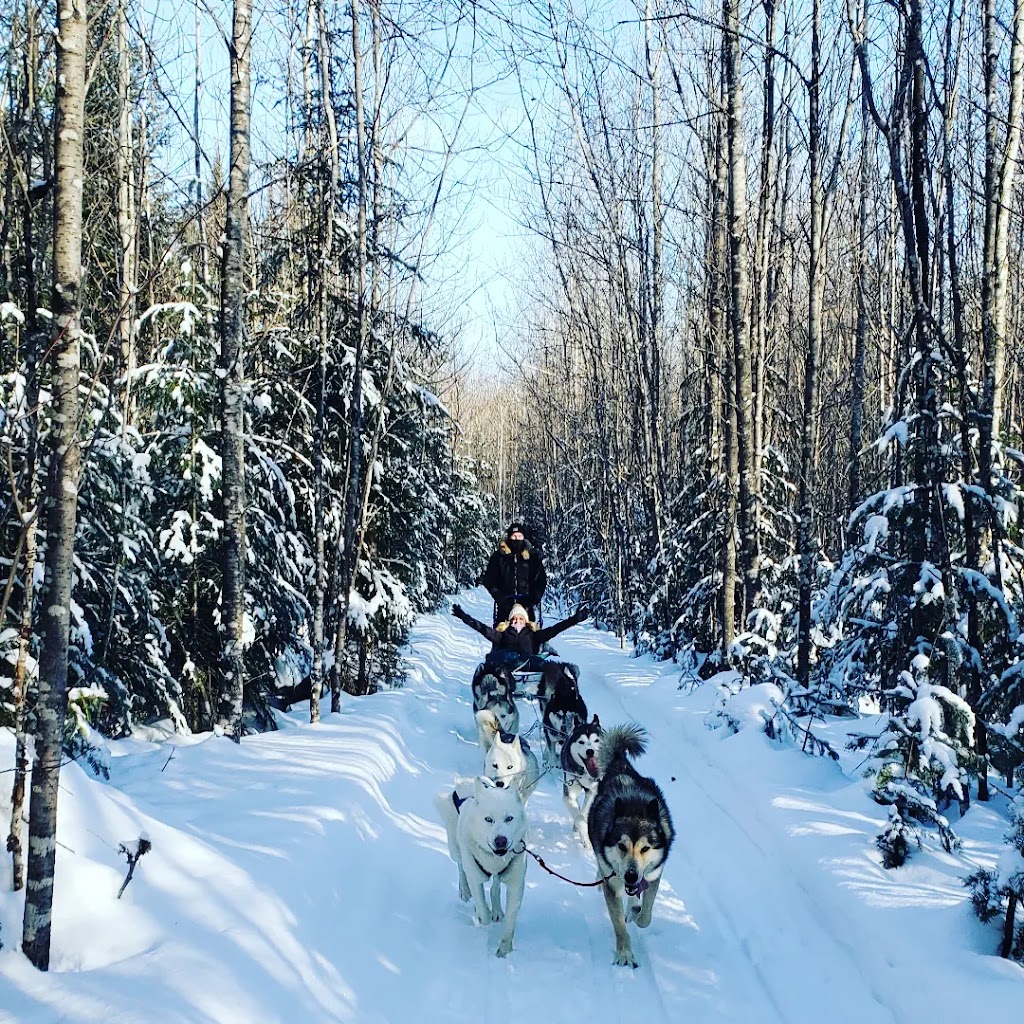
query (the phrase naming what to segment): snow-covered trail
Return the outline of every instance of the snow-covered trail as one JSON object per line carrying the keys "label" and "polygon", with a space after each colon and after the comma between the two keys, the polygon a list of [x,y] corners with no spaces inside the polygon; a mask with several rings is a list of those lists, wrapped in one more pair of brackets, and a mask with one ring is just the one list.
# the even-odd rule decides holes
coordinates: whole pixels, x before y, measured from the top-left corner
{"label": "snow-covered trail", "polygon": [[[614,941],[600,891],[573,887],[530,864],[514,951],[506,961],[494,957],[499,927],[473,928],[433,806],[433,795],[480,768],[468,681],[487,644],[447,614],[421,618],[408,650],[409,680],[405,689],[346,702],[342,713],[310,728],[298,708],[279,732],[245,739],[240,747],[207,735],[162,744],[131,741],[115,744],[111,783],[96,782],[72,764],[62,776],[59,867],[52,971],[38,975],[14,949],[20,929],[21,898],[0,891],[0,1022],[372,1022],[505,1020],[690,1022],[904,1024],[1011,1013],[1024,997],[1024,974],[1016,966],[965,951],[986,941],[964,906],[959,863],[940,857],[896,873],[883,872],[870,852],[882,816],[835,764],[769,748],[756,729],[727,737],[703,725],[713,686],[683,696],[671,667],[627,656],[610,636],[582,626],[557,638],[559,652],[581,664],[583,696],[605,726],[634,719],[650,731],[649,752],[636,766],[660,782],[678,829],[650,929],[632,931],[638,971],[612,966]],[[556,774],[545,777],[528,805],[531,845],[553,869],[582,882],[594,879],[593,864],[572,833]],[[126,869],[116,844],[143,832],[154,842],[121,901],[114,899]],[[481,591],[464,599],[472,614],[489,614]],[[10,764],[12,743],[0,735],[0,772]],[[9,865],[3,861],[0,888],[9,888]],[[523,706],[524,730],[535,713]]]}

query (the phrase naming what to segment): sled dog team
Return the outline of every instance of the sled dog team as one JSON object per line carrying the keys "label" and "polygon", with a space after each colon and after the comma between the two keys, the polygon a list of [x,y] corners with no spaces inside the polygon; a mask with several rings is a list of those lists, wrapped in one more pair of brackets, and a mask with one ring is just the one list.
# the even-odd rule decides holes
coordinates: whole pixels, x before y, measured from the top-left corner
{"label": "sled dog team", "polygon": [[[556,660],[537,661],[539,643],[530,646],[540,632],[546,640],[586,617],[585,610],[543,631],[529,621],[526,608],[514,604],[505,620],[492,629],[470,617],[456,604],[452,613],[493,641],[493,650],[475,672],[471,686],[478,739],[483,755],[482,773],[471,780],[458,780],[454,790],[438,795],[437,806],[446,829],[449,852],[458,869],[460,899],[473,902],[475,925],[504,922],[496,956],[505,957],[511,950],[524,891],[527,859],[526,803],[542,777],[541,762],[520,733],[520,715],[515,699],[514,668],[524,666],[541,672],[536,695],[543,731],[544,762],[562,778],[564,799],[581,844],[594,853],[597,875],[615,936],[615,965],[637,967],[626,922],[648,927],[674,832],[666,801],[656,782],[639,774],[630,761],[646,751],[646,731],[636,723],[603,729],[596,714],[590,717],[579,690],[577,666]],[[519,654],[518,662],[500,655],[511,648]],[[507,891],[502,909],[501,886]],[[511,631],[510,642],[499,643]],[[534,636],[519,637],[527,629]]]}

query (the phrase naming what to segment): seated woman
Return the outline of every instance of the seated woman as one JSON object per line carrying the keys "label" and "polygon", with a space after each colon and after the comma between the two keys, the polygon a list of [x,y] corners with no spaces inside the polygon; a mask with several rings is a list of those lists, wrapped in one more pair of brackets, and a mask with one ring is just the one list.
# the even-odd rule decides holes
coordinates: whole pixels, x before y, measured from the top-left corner
{"label": "seated woman", "polygon": [[515,669],[521,668],[531,671],[542,671],[550,664],[541,654],[542,644],[572,626],[585,620],[590,613],[582,605],[575,614],[549,627],[539,628],[536,623],[529,622],[526,609],[520,604],[512,605],[508,620],[491,627],[469,615],[456,603],[452,608],[452,614],[491,641],[492,647],[485,660],[489,663]]}

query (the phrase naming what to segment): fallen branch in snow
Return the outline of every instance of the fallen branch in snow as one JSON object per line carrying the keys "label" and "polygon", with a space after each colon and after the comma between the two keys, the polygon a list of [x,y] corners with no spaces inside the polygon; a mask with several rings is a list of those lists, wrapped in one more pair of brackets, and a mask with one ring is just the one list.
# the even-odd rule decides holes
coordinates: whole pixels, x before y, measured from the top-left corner
{"label": "fallen branch in snow", "polygon": [[[815,756],[827,756],[837,762],[841,759],[839,753],[825,740],[815,735],[808,726],[803,725],[781,704],[773,702],[776,709],[775,714],[766,722],[765,731],[770,739],[780,739],[780,727],[775,724],[775,719],[781,716],[792,738],[802,737],[801,750]],[[810,721],[813,725],[813,714]]]}
{"label": "fallen branch in snow", "polygon": [[148,837],[142,836],[138,840],[119,843],[119,852],[126,856],[128,864],[128,873],[118,892],[117,896],[119,900],[132,877],[138,860],[153,847]]}

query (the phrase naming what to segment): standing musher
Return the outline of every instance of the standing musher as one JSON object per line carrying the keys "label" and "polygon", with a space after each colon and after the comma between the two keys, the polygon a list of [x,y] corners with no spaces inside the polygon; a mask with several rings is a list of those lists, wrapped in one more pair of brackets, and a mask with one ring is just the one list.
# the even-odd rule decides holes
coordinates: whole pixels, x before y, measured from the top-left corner
{"label": "standing musher", "polygon": [[526,540],[522,523],[514,522],[508,526],[506,537],[492,554],[479,581],[490,593],[494,601],[494,625],[508,620],[512,605],[521,604],[527,608],[529,621],[537,621],[540,610],[540,603],[546,587],[546,574],[541,556]]}

